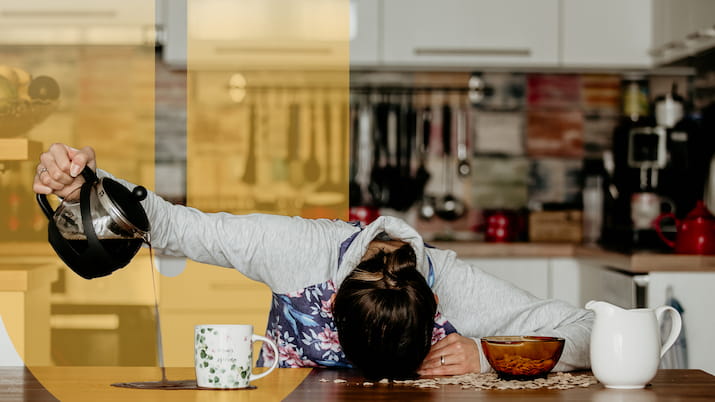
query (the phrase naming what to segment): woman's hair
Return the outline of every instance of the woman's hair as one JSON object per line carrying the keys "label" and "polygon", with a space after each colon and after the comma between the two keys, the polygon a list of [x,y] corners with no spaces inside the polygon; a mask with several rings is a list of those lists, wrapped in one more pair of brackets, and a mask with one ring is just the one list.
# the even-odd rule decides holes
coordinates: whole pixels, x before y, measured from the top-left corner
{"label": "woman's hair", "polygon": [[433,293],[422,275],[417,271],[415,254],[411,246],[405,245],[391,253],[379,252],[373,257],[363,261],[356,268],[344,281],[337,292],[333,307],[333,313],[341,346],[348,360],[368,378],[374,379],[389,378],[413,378],[430,348],[437,305]]}

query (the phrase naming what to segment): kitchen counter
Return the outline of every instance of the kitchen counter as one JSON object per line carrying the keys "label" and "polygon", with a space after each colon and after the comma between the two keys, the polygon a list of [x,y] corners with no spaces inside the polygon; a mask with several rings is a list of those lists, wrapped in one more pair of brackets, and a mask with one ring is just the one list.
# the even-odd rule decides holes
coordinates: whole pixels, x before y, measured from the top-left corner
{"label": "kitchen counter", "polygon": [[683,255],[649,252],[624,253],[607,250],[600,247],[568,243],[496,243],[474,242],[429,242],[437,248],[454,250],[462,258],[574,258],[635,274],[660,271],[675,272],[715,272],[715,256],[691,255]]}
{"label": "kitchen counter", "polygon": [[[602,247],[569,243],[492,243],[471,241],[436,241],[427,243],[437,248],[454,250],[462,258],[576,258],[597,264],[636,274],[659,271],[678,272],[715,272],[715,255],[710,256],[700,255],[684,255],[650,252],[640,252],[626,253],[607,250]],[[0,256],[55,256],[54,252],[48,243],[40,242],[10,242],[0,244]]]}

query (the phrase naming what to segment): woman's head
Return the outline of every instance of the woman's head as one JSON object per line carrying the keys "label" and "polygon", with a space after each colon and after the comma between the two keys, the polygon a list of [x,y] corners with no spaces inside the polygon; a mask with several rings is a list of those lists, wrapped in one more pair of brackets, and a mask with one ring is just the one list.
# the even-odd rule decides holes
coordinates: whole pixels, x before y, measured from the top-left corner
{"label": "woman's head", "polygon": [[337,292],[333,307],[333,313],[341,346],[347,358],[369,378],[405,378],[414,376],[430,348],[437,305],[433,294],[422,275],[417,271],[415,253],[409,245],[405,245],[392,252],[380,251],[362,262],[344,281]]}

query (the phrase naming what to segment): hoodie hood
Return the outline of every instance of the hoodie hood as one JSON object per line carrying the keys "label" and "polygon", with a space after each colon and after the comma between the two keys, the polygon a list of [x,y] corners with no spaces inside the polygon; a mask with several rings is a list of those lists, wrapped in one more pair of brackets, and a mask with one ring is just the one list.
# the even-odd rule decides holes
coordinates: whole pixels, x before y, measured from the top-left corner
{"label": "hoodie hood", "polygon": [[334,280],[336,288],[339,288],[342,282],[359,263],[366,252],[370,242],[383,232],[393,240],[400,240],[406,242],[411,245],[415,252],[417,270],[426,278],[428,278],[429,270],[429,265],[426,258],[425,253],[424,241],[417,231],[401,219],[395,217],[383,216],[377,219],[362,229],[355,237],[345,253]]}

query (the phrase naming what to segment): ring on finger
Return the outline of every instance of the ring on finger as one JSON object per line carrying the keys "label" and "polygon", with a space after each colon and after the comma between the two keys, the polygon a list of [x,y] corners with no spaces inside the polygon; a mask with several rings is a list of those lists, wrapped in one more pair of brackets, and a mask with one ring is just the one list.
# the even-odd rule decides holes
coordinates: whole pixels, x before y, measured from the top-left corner
{"label": "ring on finger", "polygon": [[38,170],[38,177],[42,175],[43,173],[47,173],[48,171],[48,169],[47,168],[43,166],[42,168]]}
{"label": "ring on finger", "polygon": [[445,365],[445,359],[444,355],[441,355],[440,358],[440,365]]}

